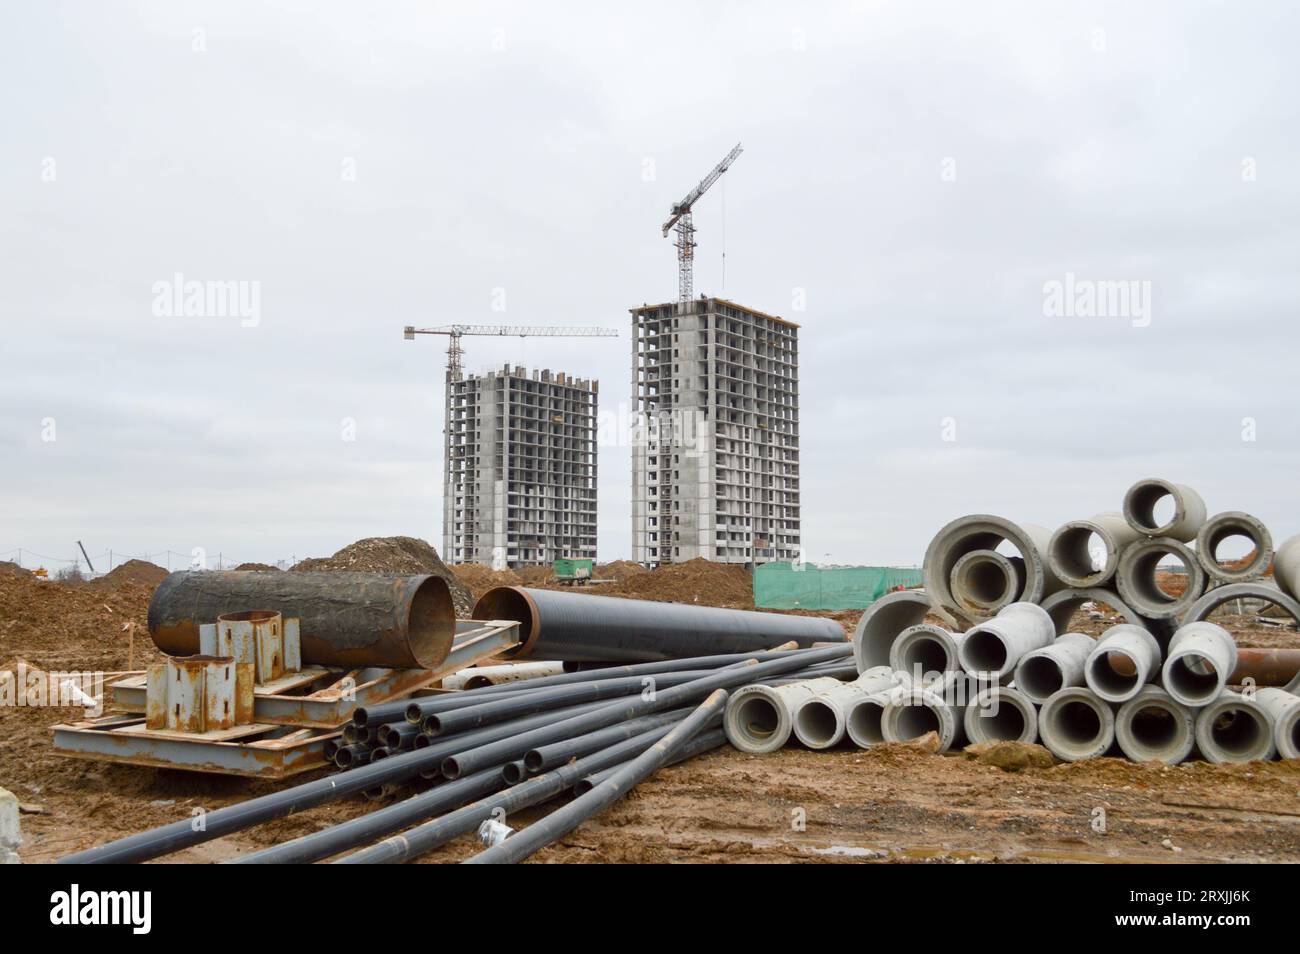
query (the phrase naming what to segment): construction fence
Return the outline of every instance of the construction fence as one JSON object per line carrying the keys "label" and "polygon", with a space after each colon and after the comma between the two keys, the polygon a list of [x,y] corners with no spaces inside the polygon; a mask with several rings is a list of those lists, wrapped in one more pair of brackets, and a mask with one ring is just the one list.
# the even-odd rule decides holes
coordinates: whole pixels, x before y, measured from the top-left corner
{"label": "construction fence", "polygon": [[899,587],[908,588],[920,586],[922,581],[922,568],[872,567],[819,567],[809,564],[793,564],[786,561],[760,564],[754,571],[753,585],[755,605],[762,608],[784,609],[831,610],[863,609],[888,592]]}

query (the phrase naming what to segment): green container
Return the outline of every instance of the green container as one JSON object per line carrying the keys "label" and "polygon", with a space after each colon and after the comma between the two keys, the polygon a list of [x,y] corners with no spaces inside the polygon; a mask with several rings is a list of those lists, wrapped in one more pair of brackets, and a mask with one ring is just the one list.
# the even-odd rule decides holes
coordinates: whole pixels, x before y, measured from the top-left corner
{"label": "green container", "polygon": [[556,578],[562,580],[590,579],[593,575],[594,559],[561,558],[554,561],[553,567]]}

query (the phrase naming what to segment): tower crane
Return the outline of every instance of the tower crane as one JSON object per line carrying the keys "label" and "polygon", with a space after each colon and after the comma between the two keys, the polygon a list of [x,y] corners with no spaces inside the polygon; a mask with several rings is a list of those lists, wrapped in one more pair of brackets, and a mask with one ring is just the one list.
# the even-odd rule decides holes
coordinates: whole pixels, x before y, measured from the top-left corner
{"label": "tower crane", "polygon": [[463,372],[463,348],[459,340],[464,336],[532,337],[536,336],[559,337],[616,337],[619,333],[614,329],[590,327],[516,326],[470,325],[454,324],[430,328],[417,328],[410,326],[404,327],[404,340],[413,340],[417,334],[442,335],[449,337],[447,372],[447,381],[459,380]]}
{"label": "tower crane", "polygon": [[666,238],[670,230],[676,230],[676,244],[679,269],[679,303],[687,303],[693,296],[693,262],[695,245],[692,206],[729,168],[743,151],[739,142],[711,171],[698,185],[679,202],[673,205],[670,216],[662,227],[662,234]]}

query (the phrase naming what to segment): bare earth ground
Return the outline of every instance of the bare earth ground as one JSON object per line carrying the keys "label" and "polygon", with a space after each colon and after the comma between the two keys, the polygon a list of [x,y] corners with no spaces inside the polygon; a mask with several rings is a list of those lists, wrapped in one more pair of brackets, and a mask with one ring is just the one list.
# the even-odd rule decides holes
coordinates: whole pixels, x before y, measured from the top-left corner
{"label": "bare earth ground", "polygon": [[[770,756],[749,756],[726,748],[661,772],[623,801],[534,858],[538,862],[797,861],[1300,861],[1300,761],[1214,766],[1197,762],[1169,768],[1110,759],[1010,773],[960,754],[937,755],[913,746],[817,753],[791,748]],[[22,816],[25,861],[50,862],[66,853],[275,790],[269,783],[65,759],[51,754],[49,726],[81,717],[80,709],[0,708],[0,787],[10,788],[31,812]],[[141,628],[151,586],[129,581],[113,589],[15,580],[0,573],[0,664],[10,668],[18,659],[49,668],[126,669],[128,636],[121,623],[135,621]],[[214,861],[285,840],[371,810],[376,804],[356,799],[325,806],[171,856],[164,861]],[[1243,645],[1300,646],[1294,630],[1271,629],[1244,618],[1223,617]],[[430,856],[429,861],[460,861],[478,848],[468,835]],[[152,645],[142,628],[136,632],[135,667],[153,657]],[[1108,622],[1079,616],[1076,628],[1100,631]],[[545,811],[539,808],[510,820],[523,825]],[[856,613],[831,614],[851,629]]]}

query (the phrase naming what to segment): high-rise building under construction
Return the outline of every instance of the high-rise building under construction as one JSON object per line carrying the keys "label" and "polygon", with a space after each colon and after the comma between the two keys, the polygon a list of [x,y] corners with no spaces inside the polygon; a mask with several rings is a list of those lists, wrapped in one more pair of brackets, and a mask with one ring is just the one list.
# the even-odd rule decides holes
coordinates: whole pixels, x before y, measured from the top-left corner
{"label": "high-rise building under construction", "polygon": [[727,563],[752,563],[800,558],[799,408],[798,403],[798,324],[723,299],[703,297],[631,309],[633,337],[633,401],[638,423],[633,435],[632,498],[632,558],[646,565],[673,563],[699,557]]}

